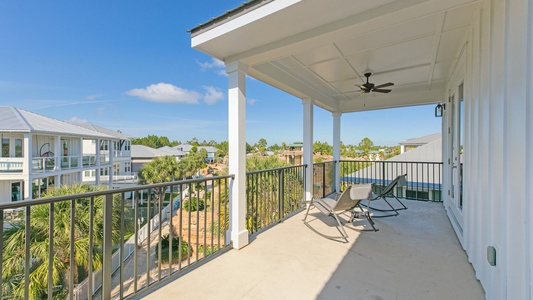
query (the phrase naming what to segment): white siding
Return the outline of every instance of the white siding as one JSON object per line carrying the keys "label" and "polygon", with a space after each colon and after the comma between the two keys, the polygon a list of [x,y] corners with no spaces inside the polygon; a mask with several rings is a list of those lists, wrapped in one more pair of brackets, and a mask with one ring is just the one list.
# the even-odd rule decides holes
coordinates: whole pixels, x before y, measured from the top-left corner
{"label": "white siding", "polygon": [[[466,42],[465,95],[464,186],[464,227],[462,233],[458,233],[467,253],[486,292],[487,299],[533,299],[532,282],[533,265],[531,257],[533,250],[533,198],[532,194],[533,178],[533,103],[531,90],[533,62],[533,0],[487,0],[480,5],[480,9],[474,17],[470,34]],[[494,246],[497,250],[497,265],[493,267],[488,264],[486,257],[487,246]],[[452,89],[457,80],[452,75],[448,86]]]}

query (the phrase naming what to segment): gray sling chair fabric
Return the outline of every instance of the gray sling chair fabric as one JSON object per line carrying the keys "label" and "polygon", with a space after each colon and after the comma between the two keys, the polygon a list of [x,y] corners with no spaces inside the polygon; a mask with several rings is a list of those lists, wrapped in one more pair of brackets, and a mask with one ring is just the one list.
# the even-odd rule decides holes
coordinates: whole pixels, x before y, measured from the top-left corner
{"label": "gray sling chair fabric", "polygon": [[[394,216],[400,215],[399,214],[398,210],[403,210],[408,209],[398,198],[393,192],[394,187],[398,186],[401,187],[406,186],[406,178],[407,174],[398,176],[378,194],[372,193],[368,206],[364,204],[361,205],[371,210],[383,212],[391,212],[391,214],[379,215],[374,215],[374,218],[378,218]],[[371,207],[372,202],[380,199],[383,199],[390,208],[391,209],[379,209],[375,207]],[[396,208],[387,200],[387,196],[395,198],[399,202],[401,206],[400,208]]]}
{"label": "gray sling chair fabric", "polygon": [[311,200],[303,221],[305,222],[308,214],[312,206],[316,207],[323,214],[334,218],[338,224],[338,228],[343,237],[347,241],[348,236],[339,217],[339,215],[347,211],[351,211],[351,216],[348,222],[352,222],[354,218],[358,217],[359,213],[354,210],[355,208],[359,208],[372,227],[374,231],[379,231],[374,227],[374,222],[367,210],[362,208],[360,205],[361,201],[369,199],[372,193],[372,184],[358,184],[349,186],[341,193],[336,193],[334,198],[328,198],[330,197],[315,199]]}

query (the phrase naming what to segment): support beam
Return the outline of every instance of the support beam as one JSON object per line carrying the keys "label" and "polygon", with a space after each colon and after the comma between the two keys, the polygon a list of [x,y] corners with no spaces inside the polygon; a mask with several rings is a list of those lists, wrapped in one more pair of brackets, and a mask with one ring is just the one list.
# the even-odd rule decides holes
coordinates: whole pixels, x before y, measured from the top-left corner
{"label": "support beam", "polygon": [[228,115],[229,148],[229,173],[234,175],[235,179],[230,183],[230,237],[233,244],[233,248],[240,249],[249,243],[249,234],[246,228],[246,134],[245,130],[246,126],[246,83],[245,81],[247,66],[239,62],[226,64],[226,71],[228,74]]}
{"label": "support beam", "polygon": [[334,173],[335,192],[340,192],[340,145],[341,139],[340,141],[341,123],[341,113],[336,112],[332,113],[333,119],[333,160],[336,161]]}
{"label": "support beam", "polygon": [[307,168],[305,182],[305,201],[311,201],[313,196],[313,106],[314,102],[310,99],[302,99],[303,109],[303,164],[307,165]]}

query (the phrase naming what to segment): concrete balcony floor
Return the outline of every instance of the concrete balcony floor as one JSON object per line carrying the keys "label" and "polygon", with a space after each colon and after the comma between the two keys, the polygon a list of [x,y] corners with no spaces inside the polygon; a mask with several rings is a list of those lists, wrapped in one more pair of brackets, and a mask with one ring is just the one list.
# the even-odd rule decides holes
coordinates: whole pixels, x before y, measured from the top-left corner
{"label": "concrete balcony floor", "polygon": [[399,216],[375,219],[378,232],[368,231],[369,224],[363,219],[345,227],[349,235],[349,243],[343,243],[333,220],[320,214],[317,209],[312,209],[305,225],[302,221],[305,212],[300,213],[252,238],[251,243],[241,250],[232,250],[146,295],[143,299],[362,299],[485,299],[484,292],[451,226],[441,203],[430,203],[404,200],[409,210],[401,211]]}

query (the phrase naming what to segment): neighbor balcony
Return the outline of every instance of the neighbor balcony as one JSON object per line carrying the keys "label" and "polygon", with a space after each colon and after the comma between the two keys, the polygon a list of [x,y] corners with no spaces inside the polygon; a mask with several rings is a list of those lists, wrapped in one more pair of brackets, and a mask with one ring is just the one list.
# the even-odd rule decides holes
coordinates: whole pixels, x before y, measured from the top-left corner
{"label": "neighbor balcony", "polygon": [[[36,272],[47,273],[39,297],[65,296],[69,299],[113,299],[145,297],[151,299],[174,298],[178,295],[185,298],[278,298],[301,299],[319,298],[434,299],[483,299],[483,292],[439,201],[406,201],[409,208],[396,217],[375,219],[379,232],[367,231],[364,220],[346,226],[349,236],[348,243],[343,242],[333,221],[311,210],[307,224],[303,223],[304,197],[306,173],[312,171],[305,165],[291,167],[250,172],[246,176],[246,227],[250,235],[250,244],[241,250],[233,250],[227,231],[230,227],[230,188],[234,183],[233,175],[197,179],[25,201],[0,205],[0,212],[15,209],[20,212],[14,220],[4,221],[1,239],[5,245],[17,242],[20,248],[0,253],[0,260],[5,261],[2,270],[14,284],[2,291],[4,297],[15,294],[22,298],[30,299],[34,290],[28,282],[36,277]],[[413,180],[420,170],[425,174],[440,172],[429,164],[422,168],[414,167],[409,163],[394,167],[378,162],[341,161],[314,164],[314,194],[319,196],[360,180],[355,172],[380,168],[382,173],[373,173],[367,180],[376,182],[375,189],[382,189],[388,175],[408,173],[408,189],[421,190],[440,185],[429,181],[439,177],[433,176],[426,178],[426,184],[415,184]],[[65,263],[59,279],[52,279],[54,257]],[[93,264],[79,263],[80,257]],[[49,243],[48,236],[53,236],[54,243]],[[22,234],[12,234],[20,229]]]}
{"label": "neighbor balcony", "polygon": [[3,157],[1,158],[0,159],[0,173],[11,173],[13,172],[20,173],[24,170],[23,169],[24,158],[20,157],[15,158]]}

